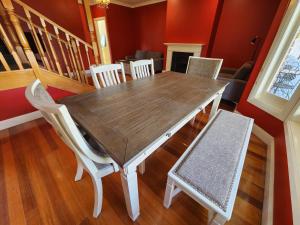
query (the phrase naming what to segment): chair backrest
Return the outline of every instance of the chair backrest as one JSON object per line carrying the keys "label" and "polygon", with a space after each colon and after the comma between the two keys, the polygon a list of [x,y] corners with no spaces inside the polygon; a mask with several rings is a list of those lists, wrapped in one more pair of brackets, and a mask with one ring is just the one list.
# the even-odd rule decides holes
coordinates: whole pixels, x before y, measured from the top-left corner
{"label": "chair backrest", "polygon": [[151,76],[155,75],[154,74],[154,63],[153,59],[148,59],[150,60],[144,60],[132,61],[130,62],[130,66],[131,74],[133,79],[139,79]]}
{"label": "chair backrest", "polygon": [[113,163],[113,160],[109,157],[102,156],[99,154],[95,153],[89,144],[86,142],[69,113],[65,105],[60,104],[56,104],[49,94],[47,92],[42,85],[39,80],[35,80],[31,85],[26,88],[25,95],[27,99],[33,106],[39,110],[46,119],[53,127],[58,134],[67,145],[72,149],[76,156],[80,158],[84,164],[91,164],[90,161],[91,160],[98,163],[106,164]]}
{"label": "chair backrest", "polygon": [[[120,71],[122,76],[123,82],[126,82],[126,80],[124,68],[123,63],[119,63],[121,64],[112,64],[95,66],[91,66],[90,69],[93,81],[94,84],[97,89],[100,89],[102,85],[102,87],[107,87],[119,84],[121,83],[119,75],[119,71]],[[100,83],[99,81],[100,78]]]}
{"label": "chair backrest", "polygon": [[200,57],[190,56],[189,58],[186,74],[195,74],[209,78],[213,79],[217,79],[219,73],[222,65],[223,59],[211,58]]}

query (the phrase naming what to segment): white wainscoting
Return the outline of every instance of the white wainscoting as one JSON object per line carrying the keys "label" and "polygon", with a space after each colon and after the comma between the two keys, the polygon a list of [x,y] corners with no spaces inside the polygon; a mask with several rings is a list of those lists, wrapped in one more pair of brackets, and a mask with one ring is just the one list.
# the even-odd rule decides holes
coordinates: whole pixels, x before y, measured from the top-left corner
{"label": "white wainscoting", "polygon": [[39,118],[42,117],[41,113],[39,111],[36,111],[29,113],[19,116],[12,118],[6,120],[0,121],[0,130],[3,130],[11,127],[16,126],[20,124],[28,122]]}
{"label": "white wainscoting", "polygon": [[265,180],[264,199],[263,203],[262,220],[262,225],[273,225],[273,214],[274,196],[273,198],[274,190],[274,183],[275,153],[275,147],[274,138],[264,130],[255,124],[252,132],[265,143],[267,144],[267,152],[266,171]]}
{"label": "white wainscoting", "polygon": [[[252,133],[257,136],[260,140],[267,144],[267,150],[266,169],[265,180],[264,197],[262,215],[262,220],[261,224],[264,225],[273,225],[273,217],[274,195],[274,183],[275,155],[275,142],[273,137],[268,133],[256,124],[254,122]],[[235,112],[241,114],[241,113],[236,110],[235,111]]]}

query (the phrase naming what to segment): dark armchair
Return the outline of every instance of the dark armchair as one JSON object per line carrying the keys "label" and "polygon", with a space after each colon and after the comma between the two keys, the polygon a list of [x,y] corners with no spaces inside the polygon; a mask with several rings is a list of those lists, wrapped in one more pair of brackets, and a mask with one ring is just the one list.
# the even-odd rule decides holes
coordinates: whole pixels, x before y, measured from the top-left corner
{"label": "dark armchair", "polygon": [[253,68],[253,63],[254,62],[250,61],[245,63],[238,69],[222,68],[217,79],[222,80],[229,82],[229,84],[226,88],[222,96],[222,99],[230,101],[236,103],[238,103],[245,87],[248,80],[250,74]]}
{"label": "dark armchair", "polygon": [[126,74],[130,74],[130,66],[129,68],[130,61],[135,61],[145,59],[150,59],[152,58],[154,62],[154,67],[155,73],[158,73],[162,71],[163,69],[163,62],[164,58],[163,57],[163,53],[160,52],[150,51],[137,50],[134,56],[126,56],[125,59],[121,60],[118,60],[118,62],[122,62],[124,64],[125,72]]}

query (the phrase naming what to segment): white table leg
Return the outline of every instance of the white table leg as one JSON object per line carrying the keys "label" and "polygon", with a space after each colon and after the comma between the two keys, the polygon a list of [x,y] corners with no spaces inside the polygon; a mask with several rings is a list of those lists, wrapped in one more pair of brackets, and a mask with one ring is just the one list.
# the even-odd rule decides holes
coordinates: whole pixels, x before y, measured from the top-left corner
{"label": "white table leg", "polygon": [[219,93],[217,97],[214,99],[212,107],[210,112],[209,119],[213,117],[217,112],[219,106],[220,100],[221,102],[222,94],[224,92],[220,92],[222,93]]}
{"label": "white table leg", "polygon": [[138,167],[139,172],[142,176],[145,172],[145,159]]}
{"label": "white table leg", "polygon": [[134,170],[130,171],[126,171],[122,170],[121,173],[121,178],[124,195],[127,209],[130,218],[134,221],[137,219],[140,213],[139,202],[138,190],[138,186],[136,168]]}

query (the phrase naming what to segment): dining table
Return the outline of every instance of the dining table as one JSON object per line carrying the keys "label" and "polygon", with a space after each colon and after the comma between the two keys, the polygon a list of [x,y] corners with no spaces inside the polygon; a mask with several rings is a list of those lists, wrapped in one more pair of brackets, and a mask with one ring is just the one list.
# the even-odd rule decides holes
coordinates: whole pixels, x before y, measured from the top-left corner
{"label": "dining table", "polygon": [[153,76],[137,80],[131,80],[118,85],[94,90],[90,92],[64,98],[59,102],[66,105],[66,106],[73,119],[91,136],[102,146],[104,150],[118,165],[120,169],[120,174],[127,210],[130,217],[134,222],[137,219],[140,213],[137,170],[144,171],[144,161],[181,128],[190,121],[209,104],[212,103],[209,117],[212,117],[217,111],[224,90],[228,82],[206,78],[202,76],[190,74],[185,74],[169,71],[157,74]]}

